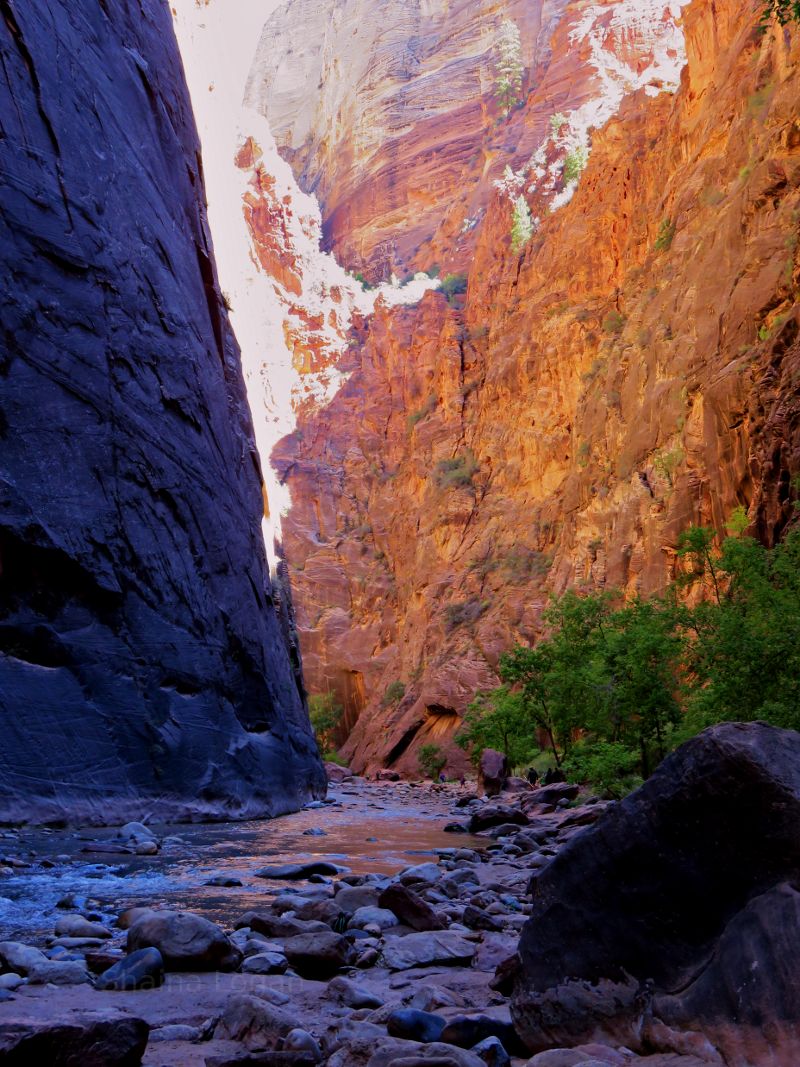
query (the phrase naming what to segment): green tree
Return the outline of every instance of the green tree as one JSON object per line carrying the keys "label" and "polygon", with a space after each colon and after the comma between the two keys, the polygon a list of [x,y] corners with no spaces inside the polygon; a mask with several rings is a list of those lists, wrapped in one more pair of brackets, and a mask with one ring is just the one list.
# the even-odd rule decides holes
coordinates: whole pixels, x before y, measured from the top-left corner
{"label": "green tree", "polygon": [[773,19],[783,26],[791,22],[800,22],[800,0],[767,0],[762,12],[761,25],[765,28]]}
{"label": "green tree", "polygon": [[469,752],[473,762],[477,763],[483,750],[489,748],[504,752],[511,766],[520,766],[528,762],[538,750],[536,734],[536,723],[529,713],[522,692],[512,692],[508,686],[502,686],[493,690],[478,693],[467,709],[462,726],[455,738],[457,744]]}
{"label": "green tree", "polygon": [[423,774],[433,779],[437,778],[446,764],[446,757],[437,744],[430,743],[421,746],[418,756],[418,760],[420,769]]}
{"label": "green tree", "polygon": [[526,199],[523,195],[519,195],[514,203],[513,210],[511,234],[511,246],[513,254],[519,254],[532,238],[534,228],[532,215]]}
{"label": "green tree", "polygon": [[502,22],[496,46],[496,68],[495,95],[502,114],[506,117],[513,108],[521,102],[524,67],[522,60],[522,48],[520,32],[513,20],[506,19]]}
{"label": "green tree", "polygon": [[693,562],[689,583],[700,582],[714,591],[712,597],[685,611],[687,685],[685,734],[690,734],[712,723],[725,720],[764,720],[783,727],[800,729],[800,529],[792,530],[776,548],[768,549],[753,538],[736,532],[724,540],[719,550],[714,551],[711,531],[693,527],[684,537],[680,551]]}
{"label": "green tree", "polygon": [[583,146],[578,146],[566,154],[563,170],[563,176],[566,183],[576,182],[587,165],[588,157],[587,151]]}
{"label": "green tree", "polygon": [[334,692],[321,693],[309,696],[309,718],[316,737],[319,749],[324,753],[333,748],[335,735],[342,722],[344,711],[343,707],[337,701]]}

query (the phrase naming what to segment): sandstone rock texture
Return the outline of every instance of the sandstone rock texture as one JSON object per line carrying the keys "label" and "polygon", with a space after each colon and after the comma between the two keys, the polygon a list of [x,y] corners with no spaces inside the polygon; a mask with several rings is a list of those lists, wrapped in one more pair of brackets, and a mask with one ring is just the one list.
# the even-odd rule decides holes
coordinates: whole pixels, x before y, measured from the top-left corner
{"label": "sandstone rock texture", "polygon": [[[436,263],[444,269],[468,263],[476,228],[486,210],[493,184],[507,165],[518,166],[537,150],[554,112],[583,105],[598,93],[596,69],[587,61],[592,48],[589,30],[603,26],[602,48],[615,57],[612,81],[663,76],[659,62],[680,38],[673,18],[681,6],[650,0],[584,6],[564,0],[437,0],[423,4],[399,4],[386,0],[291,0],[274,13],[265,27],[248,85],[247,103],[268,118],[280,150],[296,171],[301,187],[318,195],[323,211],[325,243],[346,266],[375,280]],[[495,95],[497,43],[505,19],[514,20],[520,32],[525,73],[519,99],[528,103],[505,122]],[[635,14],[634,26],[627,24],[628,8]]]}
{"label": "sandstone rock texture", "polygon": [[533,909],[519,941],[522,969],[511,1009],[518,1031],[533,1051],[606,1037],[610,1043],[688,1053],[688,1035],[703,1036],[730,1067],[767,1063],[789,1067],[800,1056],[800,1016],[794,960],[800,945],[800,895],[795,885],[800,865],[800,741],[797,734],[756,723],[718,725],[669,756],[644,787],[604,813],[594,826],[577,835],[531,882]]}
{"label": "sandstone rock texture", "polygon": [[288,810],[324,790],[324,778],[273,603],[260,528],[263,507],[260,474],[235,344],[217,283],[206,219],[199,149],[167,6],[158,0],[109,4],[3,0],[0,24],[2,131],[0,138],[0,382],[0,722],[0,818],[122,820],[155,808],[168,815],[267,814]]}
{"label": "sandstone rock texture", "polygon": [[[348,379],[326,407],[304,415],[272,457],[292,495],[290,514],[282,522],[310,691],[335,690],[344,704],[349,735],[343,750],[356,771],[384,766],[416,774],[418,747],[433,741],[447,749],[452,770],[464,755],[449,743],[476,691],[497,684],[497,659],[514,642],[535,640],[549,595],[567,588],[621,588],[627,594],[661,590],[677,568],[677,535],[692,521],[722,531],[733,508],[744,506],[752,532],[772,543],[788,524],[797,494],[791,483],[800,468],[800,128],[796,112],[800,36],[774,27],[762,36],[756,30],[760,6],[695,0],[681,10],[686,63],[676,93],[658,93],[652,78],[621,99],[616,115],[588,133],[592,151],[577,186],[565,188],[552,138],[535,149],[536,163],[526,171],[510,150],[511,179],[486,188],[486,212],[469,236],[473,248],[467,293],[448,300],[431,291],[414,307],[390,308],[382,304],[354,331],[342,363]],[[628,57],[634,68],[663,69],[640,5],[568,6],[549,38],[547,69],[528,75],[528,99],[508,120],[508,139],[612,94],[593,49],[607,47],[606,55]],[[522,194],[541,221],[521,256],[511,253],[512,200]],[[357,165],[338,155],[328,166],[316,161],[313,182],[348,197]],[[295,166],[302,175],[330,146],[310,150],[316,136],[298,127]],[[414,227],[418,214],[397,215],[398,233]],[[369,112],[372,94],[363,86],[359,105]],[[460,196],[461,180],[450,182],[449,197]],[[362,266],[369,266],[371,244],[365,239]],[[584,15],[592,30],[576,37]],[[388,167],[394,140],[384,141]]]}

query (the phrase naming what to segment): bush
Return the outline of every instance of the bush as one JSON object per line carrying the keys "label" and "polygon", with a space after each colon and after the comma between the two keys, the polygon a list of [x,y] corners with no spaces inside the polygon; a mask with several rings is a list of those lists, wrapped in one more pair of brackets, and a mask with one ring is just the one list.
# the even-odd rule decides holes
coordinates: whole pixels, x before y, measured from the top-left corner
{"label": "bush", "polygon": [[489,601],[481,601],[476,597],[472,597],[464,601],[448,605],[445,609],[445,617],[448,631],[450,631],[462,625],[475,623],[488,609]]}
{"label": "bush", "polygon": [[335,736],[343,720],[344,710],[333,692],[322,693],[309,696],[309,717],[320,751],[332,749]]}
{"label": "bush", "polygon": [[408,416],[407,421],[407,428],[410,433],[418,423],[429,415],[435,410],[437,402],[437,398],[436,394],[431,394],[422,407]]}
{"label": "bush", "polygon": [[567,116],[560,112],[558,112],[550,117],[549,124],[553,136],[558,136],[563,126],[567,124],[568,120]]}
{"label": "bush", "polygon": [[477,764],[484,749],[491,748],[504,753],[513,767],[529,762],[538,748],[535,723],[528,714],[522,695],[511,691],[507,685],[494,690],[479,692],[466,711],[462,725],[455,737],[456,744],[469,752],[472,762]]}
{"label": "bush", "polygon": [[602,326],[605,333],[612,334],[620,334],[626,322],[625,316],[616,310],[612,310],[605,316]]}
{"label": "bush", "polygon": [[[478,696],[468,712],[462,733],[466,744],[515,744],[518,739],[523,751],[538,730],[545,737],[555,763],[609,795],[619,795],[649,775],[669,750],[715,722],[760,719],[787,728],[800,729],[800,527],[794,529],[772,550],[744,534],[749,519],[741,507],[731,517],[728,536],[716,548],[713,530],[692,526],[679,538],[678,553],[687,570],[661,597],[619,604],[608,591],[581,596],[572,591],[553,601],[543,616],[549,633],[533,648],[517,646],[500,659],[499,673],[503,686]],[[695,590],[688,604],[680,594],[688,586]]]}
{"label": "bush", "polygon": [[661,221],[654,246],[655,250],[659,252],[667,251],[671,247],[676,231],[676,225],[668,217]]}
{"label": "bush", "polygon": [[442,489],[465,488],[471,488],[473,484],[473,477],[478,472],[479,467],[472,452],[468,450],[465,455],[439,461],[435,466],[433,476],[436,486]]}
{"label": "bush", "polygon": [[588,156],[586,149],[580,146],[567,153],[564,161],[563,174],[564,179],[567,184],[577,181],[587,164]]}
{"label": "bush", "polygon": [[454,297],[466,293],[467,287],[467,275],[463,273],[455,274],[446,274],[442,280],[440,286],[440,290],[444,295],[451,306],[454,304]]}
{"label": "bush", "polygon": [[762,27],[766,28],[769,22],[774,19],[782,26],[786,25],[790,22],[800,22],[800,0],[767,0],[760,20]]}
{"label": "bush", "polygon": [[587,784],[607,799],[618,799],[626,795],[641,784],[642,780],[637,773],[639,759],[638,754],[620,743],[610,742],[592,742],[582,741],[577,744],[565,762],[565,771],[575,781]]}
{"label": "bush", "polygon": [[433,779],[437,779],[446,764],[447,760],[446,756],[436,744],[430,743],[419,748],[418,760],[420,769],[423,774]]}
{"label": "bush", "polygon": [[388,685],[381,703],[384,708],[397,703],[402,700],[406,692],[406,686],[402,681],[396,680]]}
{"label": "bush", "polygon": [[496,72],[495,93],[502,115],[507,116],[514,107],[521,102],[524,67],[522,59],[522,47],[520,31],[512,19],[503,19],[496,46]]}
{"label": "bush", "polygon": [[522,194],[514,201],[511,232],[511,247],[513,255],[519,254],[529,242],[533,234],[534,227],[532,215],[526,199]]}

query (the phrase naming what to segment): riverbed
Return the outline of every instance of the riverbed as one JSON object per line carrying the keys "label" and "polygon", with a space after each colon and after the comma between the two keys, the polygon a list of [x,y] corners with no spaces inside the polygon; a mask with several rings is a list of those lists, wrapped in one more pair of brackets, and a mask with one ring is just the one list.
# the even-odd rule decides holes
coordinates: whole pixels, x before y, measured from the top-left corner
{"label": "riverbed", "polygon": [[[261,906],[287,885],[259,878],[255,872],[266,865],[324,859],[358,874],[373,872],[390,875],[447,847],[484,847],[487,839],[445,833],[443,829],[459,787],[409,783],[368,783],[356,781],[330,789],[327,801],[273,820],[202,824],[148,824],[162,844],[154,856],[100,851],[103,847],[120,848],[115,829],[89,829],[5,831],[0,838],[0,856],[24,867],[0,867],[0,938],[38,943],[51,933],[59,902],[71,898],[78,909],[116,914],[128,907],[145,904],[187,909],[228,927],[246,910]],[[219,875],[242,882],[240,886],[214,887],[205,883]]]}

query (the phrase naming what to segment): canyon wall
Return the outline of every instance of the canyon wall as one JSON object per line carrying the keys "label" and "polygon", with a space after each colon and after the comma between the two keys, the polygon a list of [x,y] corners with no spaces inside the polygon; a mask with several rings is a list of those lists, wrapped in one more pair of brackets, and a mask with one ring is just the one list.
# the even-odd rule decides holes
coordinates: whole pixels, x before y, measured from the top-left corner
{"label": "canyon wall", "polygon": [[[302,414],[296,430],[278,446],[273,459],[293,498],[283,528],[309,688],[336,692],[345,705],[349,737],[343,749],[358,770],[386,765],[414,773],[420,744],[433,740],[447,748],[454,769],[462,756],[450,741],[475,690],[496,684],[497,658],[515,641],[534,641],[548,597],[570,586],[648,594],[663,588],[675,570],[677,534],[693,521],[723,529],[732,509],[744,506],[755,534],[772,543],[792,516],[800,452],[798,305],[800,206],[800,124],[797,117],[800,36],[795,28],[756,30],[761,5],[695,0],[684,9],[678,46],[672,30],[680,7],[661,5],[661,20],[635,3],[566,5],[537,68],[526,71],[526,101],[491,135],[512,145],[496,162],[504,178],[485,186],[485,210],[470,233],[468,290],[462,300],[428,292],[416,307],[383,307],[355,328],[342,364],[349,378],[328,405]],[[387,233],[392,234],[392,268],[419,265],[416,229],[423,221],[434,244],[445,237],[409,196],[400,211],[378,183],[361,233],[353,204],[371,195],[373,177],[392,164],[397,137],[348,158],[335,149],[350,111],[331,106],[323,83],[318,113],[294,129],[276,101],[278,141],[301,179],[320,189],[325,233],[349,264],[380,272]],[[564,181],[564,136],[547,125],[554,111],[566,112],[573,148],[585,134],[592,155],[578,182]],[[519,256],[510,247],[512,204],[522,195],[536,221],[532,238]],[[424,156],[408,151],[406,180],[430,188],[441,217],[448,190],[426,180]],[[358,80],[361,110],[382,109],[388,73],[373,96],[369,81]],[[532,130],[524,154],[516,155],[519,130]],[[463,186],[453,171],[448,195],[459,201]],[[460,115],[455,80],[450,114]],[[396,118],[414,128],[416,112]]]}
{"label": "canyon wall", "polygon": [[106,822],[152,813],[165,817],[274,814],[296,807],[325,788],[300,689],[298,664],[281,631],[268,576],[261,532],[262,485],[237,350],[218,285],[206,220],[199,148],[168,9],[160,0],[61,2],[2,0],[0,108],[0,323],[0,722],[0,820],[77,818]]}
{"label": "canyon wall", "polygon": [[[291,162],[302,188],[317,195],[322,208],[325,243],[348,268],[364,273],[370,281],[438,266],[443,273],[468,264],[493,185],[507,166],[520,167],[540,148],[555,112],[575,114],[574,144],[585,144],[587,123],[607,119],[623,93],[637,85],[669,83],[679,67],[682,38],[675,21],[683,0],[627,0],[585,5],[559,0],[442,0],[404,4],[381,0],[289,0],[267,21],[248,83],[247,103],[268,118],[281,154]],[[498,42],[507,19],[518,28],[524,71],[517,104],[506,117],[495,96]]]}

